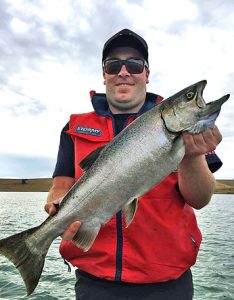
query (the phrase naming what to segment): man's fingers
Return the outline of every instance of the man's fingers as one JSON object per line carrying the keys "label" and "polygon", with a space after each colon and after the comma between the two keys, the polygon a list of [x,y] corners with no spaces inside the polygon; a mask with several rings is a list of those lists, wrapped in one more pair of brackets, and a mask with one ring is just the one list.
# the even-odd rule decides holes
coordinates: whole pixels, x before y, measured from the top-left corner
{"label": "man's fingers", "polygon": [[59,207],[59,203],[60,203],[62,198],[59,198],[53,201],[54,202],[49,202],[45,204],[44,208],[46,212],[50,215],[54,215]]}
{"label": "man's fingers", "polygon": [[197,150],[197,146],[194,139],[194,136],[187,132],[183,132],[183,138],[185,146],[185,154],[188,155],[196,155]]}
{"label": "man's fingers", "polygon": [[45,211],[49,214],[52,215],[53,213],[53,203],[47,203],[44,207]]}
{"label": "man's fingers", "polygon": [[212,133],[214,137],[216,140],[217,146],[222,140],[222,135],[219,130],[217,126],[216,125],[212,131]]}
{"label": "man's fingers", "polygon": [[195,134],[193,135],[186,132],[183,133],[183,137],[185,146],[185,154],[188,156],[195,156],[200,155],[212,150],[215,150],[217,146],[221,141],[222,140],[222,136],[217,127],[213,128],[215,129],[210,129],[203,132],[199,134]]}
{"label": "man's fingers", "polygon": [[59,205],[57,204],[51,203],[47,203],[44,207],[45,211],[50,215],[54,215],[55,214],[57,210]]}
{"label": "man's fingers", "polygon": [[[77,222],[73,222],[64,232],[61,236],[63,239],[67,240],[71,240],[77,232],[81,224],[79,221],[75,221]],[[44,208],[47,213],[52,216],[56,213],[59,206],[59,202],[61,201],[61,198],[54,201],[55,202],[50,202],[45,205]]]}
{"label": "man's fingers", "polygon": [[64,232],[61,237],[66,240],[71,240],[77,232],[81,224],[79,221],[75,221],[77,222],[72,223]]}

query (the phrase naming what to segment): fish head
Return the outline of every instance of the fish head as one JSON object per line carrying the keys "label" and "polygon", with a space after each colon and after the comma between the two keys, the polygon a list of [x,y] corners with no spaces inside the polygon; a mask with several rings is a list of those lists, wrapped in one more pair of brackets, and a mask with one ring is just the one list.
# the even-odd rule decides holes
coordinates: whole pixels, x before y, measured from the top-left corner
{"label": "fish head", "polygon": [[213,102],[207,104],[203,98],[203,91],[208,81],[204,80],[196,83],[184,89],[162,102],[162,107],[161,112],[162,118],[166,127],[168,131],[175,133],[181,132],[186,130],[192,133],[198,133],[203,131],[214,126],[214,123],[220,111],[222,104],[227,101],[230,95],[226,95],[219,99]]}

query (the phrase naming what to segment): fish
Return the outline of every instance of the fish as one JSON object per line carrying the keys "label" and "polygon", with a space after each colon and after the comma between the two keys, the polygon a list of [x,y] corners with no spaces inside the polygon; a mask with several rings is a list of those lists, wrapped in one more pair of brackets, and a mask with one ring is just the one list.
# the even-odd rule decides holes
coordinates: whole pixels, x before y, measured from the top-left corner
{"label": "fish", "polygon": [[126,227],[130,226],[137,210],[139,198],[175,170],[185,155],[185,149],[182,134],[184,130],[196,134],[215,126],[215,122],[220,112],[222,104],[227,101],[230,95],[228,94],[215,101],[206,103],[203,98],[203,91],[206,85],[206,80],[202,80],[184,89],[163,101],[137,118],[105,146],[97,149],[86,157],[80,164],[84,172],[80,179],[75,183],[63,198],[55,215],[49,217],[40,225],[0,240],[0,253],[12,262],[19,271],[24,281],[28,296],[34,291],[39,282],[48,250],[54,239],[61,235],[72,222],[79,220],[81,225],[72,241],[84,251],[88,251],[92,246],[102,225],[107,223],[116,213],[122,210]]}

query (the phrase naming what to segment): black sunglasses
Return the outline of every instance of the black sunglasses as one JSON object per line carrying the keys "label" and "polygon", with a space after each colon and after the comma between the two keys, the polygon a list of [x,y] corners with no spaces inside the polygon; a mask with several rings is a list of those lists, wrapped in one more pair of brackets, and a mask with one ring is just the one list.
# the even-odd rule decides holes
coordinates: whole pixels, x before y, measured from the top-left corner
{"label": "black sunglasses", "polygon": [[142,59],[138,58],[140,59],[131,58],[126,60],[122,60],[110,58],[111,59],[106,59],[103,63],[103,68],[106,73],[111,75],[118,74],[124,64],[127,70],[130,74],[139,74],[143,72],[145,66],[146,67],[148,68],[148,65],[146,61]]}

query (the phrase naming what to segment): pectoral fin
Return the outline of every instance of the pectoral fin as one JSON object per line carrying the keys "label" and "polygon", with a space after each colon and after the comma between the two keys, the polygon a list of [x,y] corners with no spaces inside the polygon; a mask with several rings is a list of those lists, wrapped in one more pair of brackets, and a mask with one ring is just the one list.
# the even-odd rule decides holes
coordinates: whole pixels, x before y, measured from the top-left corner
{"label": "pectoral fin", "polygon": [[129,202],[129,203],[124,206],[123,211],[122,209],[124,216],[126,225],[126,229],[128,227],[134,218],[138,205],[138,203],[139,199],[137,198],[133,198],[133,200]]}
{"label": "pectoral fin", "polygon": [[101,225],[95,226],[97,227],[92,227],[88,224],[86,223],[82,223],[78,231],[72,240],[77,246],[85,251],[85,252],[89,250],[94,242],[99,232]]}

